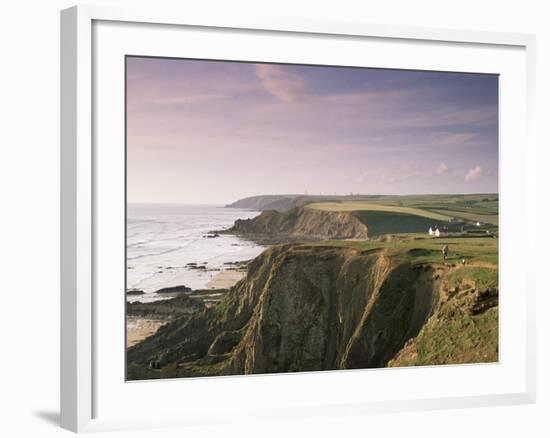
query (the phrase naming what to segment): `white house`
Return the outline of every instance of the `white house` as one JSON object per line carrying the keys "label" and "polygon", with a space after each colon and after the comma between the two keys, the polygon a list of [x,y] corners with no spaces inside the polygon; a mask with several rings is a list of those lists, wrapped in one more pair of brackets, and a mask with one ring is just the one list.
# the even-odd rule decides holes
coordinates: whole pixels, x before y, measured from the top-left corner
{"label": "white house", "polygon": [[482,226],[481,225],[479,221],[476,223],[477,228],[478,227]]}
{"label": "white house", "polygon": [[434,233],[435,237],[440,237],[440,232],[438,228],[437,227]]}
{"label": "white house", "polygon": [[434,233],[434,232],[431,227],[430,227],[428,232],[431,237]]}

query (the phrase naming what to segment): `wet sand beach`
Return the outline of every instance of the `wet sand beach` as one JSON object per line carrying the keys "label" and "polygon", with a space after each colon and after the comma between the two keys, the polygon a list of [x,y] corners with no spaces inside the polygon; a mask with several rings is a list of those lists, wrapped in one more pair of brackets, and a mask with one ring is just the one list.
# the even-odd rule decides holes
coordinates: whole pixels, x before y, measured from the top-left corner
{"label": "wet sand beach", "polygon": [[134,317],[127,317],[127,348],[132,346],[136,344],[146,338],[153,335],[160,327],[166,323],[166,321],[159,320],[145,319]]}
{"label": "wet sand beach", "polygon": [[231,287],[234,285],[246,275],[246,272],[238,270],[227,270],[217,273],[207,284],[208,289],[226,289]]}

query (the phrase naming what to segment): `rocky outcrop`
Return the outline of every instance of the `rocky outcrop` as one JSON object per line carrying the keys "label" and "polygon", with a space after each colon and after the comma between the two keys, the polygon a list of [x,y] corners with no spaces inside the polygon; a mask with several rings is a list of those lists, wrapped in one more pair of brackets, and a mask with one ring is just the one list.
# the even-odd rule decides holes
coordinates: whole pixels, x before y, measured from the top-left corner
{"label": "rocky outcrop", "polygon": [[[177,319],[159,329],[155,335],[127,351],[129,379],[214,375],[383,367],[389,365],[414,364],[414,341],[425,331],[429,320],[442,324],[457,315],[474,318],[490,314],[496,304],[494,292],[455,293],[445,281],[449,267],[435,264],[411,265],[403,255],[387,248],[362,252],[349,248],[297,245],[282,245],[268,249],[249,264],[247,276],[229,291],[218,305],[198,312],[185,319]],[[497,350],[485,357],[484,361],[496,360]],[[453,360],[453,351],[447,353],[447,360]],[[452,294],[452,312],[448,304]]]}
{"label": "rocky outcrop", "polygon": [[198,298],[191,297],[185,294],[181,294],[174,298],[156,301],[148,303],[143,303],[139,301],[126,304],[126,310],[127,316],[136,316],[146,318],[165,318],[169,319],[183,315],[190,315],[196,312],[203,310],[205,306],[202,300]]}
{"label": "rocky outcrop", "polygon": [[366,239],[368,235],[368,227],[351,212],[324,211],[299,207],[281,213],[275,210],[266,210],[255,218],[236,221],[233,227],[225,232],[246,236],[255,240],[275,240],[283,242],[297,240],[342,239]]}
{"label": "rocky outcrop", "polygon": [[170,287],[162,288],[156,291],[157,294],[178,294],[187,292],[191,292],[192,289],[184,285],[177,285],[179,286],[174,286]]}

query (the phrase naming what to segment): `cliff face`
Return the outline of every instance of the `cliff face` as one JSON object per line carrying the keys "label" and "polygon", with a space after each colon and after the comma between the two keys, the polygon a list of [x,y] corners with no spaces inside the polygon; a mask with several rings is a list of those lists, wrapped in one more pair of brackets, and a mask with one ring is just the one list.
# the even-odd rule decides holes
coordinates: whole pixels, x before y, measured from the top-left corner
{"label": "cliff face", "polygon": [[427,273],[412,270],[406,265],[400,265],[383,253],[359,254],[352,250],[310,249],[292,249],[277,256],[270,277],[258,297],[254,311],[240,341],[232,351],[222,371],[229,374],[381,367],[398,352],[406,340],[415,335],[430,313],[435,301],[432,287],[416,289],[416,285]]}
{"label": "cliff face", "polygon": [[289,238],[322,239],[346,239],[351,238],[364,239],[368,237],[368,227],[351,212],[337,212],[316,210],[298,207],[281,213],[275,210],[265,210],[258,216],[252,219],[242,220],[237,220],[232,228],[227,231],[237,234],[252,236],[272,237]]}
{"label": "cliff face", "polygon": [[[157,334],[128,350],[128,379],[342,369],[365,368],[418,364],[419,353],[430,347],[422,339],[450,338],[449,349],[442,357],[428,359],[435,363],[455,363],[468,360],[470,352],[480,350],[467,335],[469,344],[459,344],[451,337],[465,333],[467,318],[475,329],[488,314],[492,343],[476,361],[497,361],[498,328],[495,290],[479,291],[466,284],[466,292],[453,289],[447,294],[446,274],[449,268],[435,265],[412,266],[398,254],[385,250],[361,252],[348,248],[285,245],[268,249],[250,264],[247,276],[231,289],[219,305],[197,313],[190,318],[177,319],[158,330]],[[457,333],[447,334],[449,320],[453,322],[458,317]]]}

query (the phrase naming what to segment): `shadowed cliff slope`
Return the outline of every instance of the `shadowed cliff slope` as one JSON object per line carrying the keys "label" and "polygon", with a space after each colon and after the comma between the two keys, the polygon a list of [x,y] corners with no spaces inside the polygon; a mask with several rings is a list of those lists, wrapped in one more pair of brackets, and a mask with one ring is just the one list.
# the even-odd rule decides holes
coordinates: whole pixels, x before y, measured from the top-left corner
{"label": "shadowed cliff slope", "polygon": [[[464,315],[460,322],[474,324],[497,305],[497,290],[493,288],[481,291],[469,282],[463,288],[462,279],[452,280],[453,267],[434,264],[412,265],[404,253],[387,249],[360,251],[350,248],[298,245],[283,245],[270,248],[250,263],[246,277],[233,287],[218,305],[198,312],[189,318],[179,318],[162,327],[155,335],[129,349],[127,353],[129,379],[262,373],[380,367],[417,364],[419,355],[415,348],[428,348],[425,343],[415,344],[415,339],[424,333],[427,323],[435,336],[443,336],[441,329],[455,315]],[[479,348],[475,340],[455,351],[451,344],[444,358],[433,358],[435,364],[453,360],[453,355],[468,362],[469,350]],[[498,360],[497,352],[492,343],[477,360],[482,361]],[[497,319],[486,322],[493,329]],[[490,335],[497,341],[499,336],[496,330]]]}

